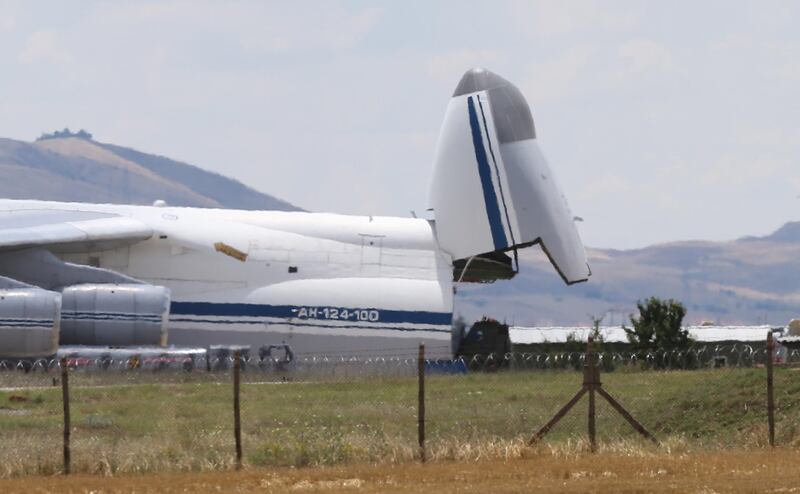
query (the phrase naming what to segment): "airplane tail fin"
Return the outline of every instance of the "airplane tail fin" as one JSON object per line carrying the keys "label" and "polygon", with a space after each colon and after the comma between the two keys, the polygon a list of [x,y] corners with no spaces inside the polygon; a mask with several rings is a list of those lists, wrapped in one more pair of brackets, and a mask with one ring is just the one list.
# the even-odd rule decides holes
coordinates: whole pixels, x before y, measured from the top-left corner
{"label": "airplane tail fin", "polygon": [[586,281],[591,274],[582,242],[578,234],[571,211],[540,150],[530,109],[523,95],[514,85],[492,72],[482,69],[472,69],[462,77],[447,108],[437,147],[429,203],[434,213],[439,244],[457,260],[494,252],[506,252],[538,243],[567,284]]}

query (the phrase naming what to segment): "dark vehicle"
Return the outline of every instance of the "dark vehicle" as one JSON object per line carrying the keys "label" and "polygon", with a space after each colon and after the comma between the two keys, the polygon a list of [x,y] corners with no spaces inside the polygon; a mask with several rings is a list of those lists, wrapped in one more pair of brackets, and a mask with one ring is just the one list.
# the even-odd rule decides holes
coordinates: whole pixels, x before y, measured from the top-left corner
{"label": "dark vehicle", "polygon": [[465,361],[470,370],[495,370],[508,365],[505,355],[511,352],[511,343],[509,333],[509,326],[494,319],[484,317],[481,321],[475,322],[459,345],[457,356]]}

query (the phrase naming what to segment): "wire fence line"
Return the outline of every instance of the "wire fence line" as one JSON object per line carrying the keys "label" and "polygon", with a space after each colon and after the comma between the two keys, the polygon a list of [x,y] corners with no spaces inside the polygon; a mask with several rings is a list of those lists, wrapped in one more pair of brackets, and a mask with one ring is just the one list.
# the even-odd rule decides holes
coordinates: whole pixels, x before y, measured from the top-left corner
{"label": "wire fence line", "polygon": [[[694,369],[728,367],[742,368],[763,365],[768,357],[765,345],[742,343],[715,345],[702,345],[684,349],[665,349],[638,351],[597,351],[599,366],[606,372],[625,369],[653,370],[666,369]],[[131,353],[120,356],[103,356],[65,355],[71,368],[93,371],[180,370],[191,372],[212,372],[230,370],[234,363],[233,355],[211,356],[205,352],[189,353],[152,349],[146,354]],[[326,372],[332,367],[350,367],[355,371],[360,367],[370,376],[382,368],[385,373],[403,375],[405,370],[416,372],[418,358],[389,356],[370,357],[347,355],[313,355],[272,357],[241,355],[243,369],[254,371],[273,372],[297,371],[302,372]],[[426,366],[442,372],[487,371],[502,369],[529,370],[580,370],[584,365],[585,351],[531,351],[500,354],[495,353],[460,356],[454,359],[426,359]],[[60,357],[32,359],[0,359],[0,371],[47,372],[60,367]],[[800,364],[800,349],[782,348],[772,356],[777,364]]]}
{"label": "wire fence line", "polygon": [[[523,455],[529,440],[585,383],[586,352],[482,354],[453,360],[422,359],[425,416],[420,420],[420,360],[411,358],[295,357],[291,362],[241,355],[240,441],[243,465],[325,465],[356,461],[402,462],[420,459],[419,426],[424,426],[424,453],[429,460]],[[219,357],[166,356],[113,359],[75,357],[1,366],[0,377],[0,444],[15,446],[0,448],[0,477],[64,471],[61,451],[63,432],[62,370],[68,371],[71,412],[70,434],[72,471],[106,473],[233,468],[237,465],[233,397],[236,354]],[[773,354],[776,444],[800,446],[800,357],[795,351],[771,352],[760,346],[736,344],[650,352],[597,352],[595,357],[601,385],[660,442],[656,447],[640,437],[609,403],[599,398],[595,405],[596,442],[599,450],[662,448],[674,449],[759,447],[769,444],[766,407],[767,355]],[[587,449],[588,398],[583,398],[533,447],[560,450]]]}

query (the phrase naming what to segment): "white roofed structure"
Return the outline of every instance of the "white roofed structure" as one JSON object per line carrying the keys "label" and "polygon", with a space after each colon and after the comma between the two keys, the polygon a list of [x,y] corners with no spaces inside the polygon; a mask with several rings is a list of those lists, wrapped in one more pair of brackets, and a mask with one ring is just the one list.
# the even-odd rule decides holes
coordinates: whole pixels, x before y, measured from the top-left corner
{"label": "white roofed structure", "polygon": [[[687,326],[691,338],[698,342],[708,343],[726,341],[733,341],[750,342],[765,341],[767,333],[775,328],[765,325],[757,326]],[[571,334],[579,341],[585,341],[592,332],[592,328],[587,326],[583,327],[530,327],[512,326],[509,330],[510,337],[512,344],[528,344],[565,343]],[[611,343],[628,343],[627,334],[621,326],[600,327],[600,332],[603,337],[603,341]],[[778,327],[781,335],[784,329]]]}

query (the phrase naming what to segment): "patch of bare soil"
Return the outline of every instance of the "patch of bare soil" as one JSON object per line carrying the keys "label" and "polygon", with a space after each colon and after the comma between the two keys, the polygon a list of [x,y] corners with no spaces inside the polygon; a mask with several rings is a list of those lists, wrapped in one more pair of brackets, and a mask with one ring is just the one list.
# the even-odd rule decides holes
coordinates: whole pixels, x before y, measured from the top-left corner
{"label": "patch of bare soil", "polygon": [[642,492],[669,493],[800,493],[800,451],[792,449],[759,450],[681,454],[644,454],[640,455],[584,454],[569,456],[538,453],[522,459],[465,463],[439,462],[430,464],[370,465],[347,465],[339,467],[315,468],[246,469],[240,472],[221,472],[148,475],[125,475],[110,477],[81,475],[69,476],[31,477],[0,481],[0,492],[42,493],[47,492],[79,493],[156,492],[178,493],[189,492],[280,493],[286,492],[363,493],[483,492],[502,493],[524,492],[605,493],[638,493]]}

